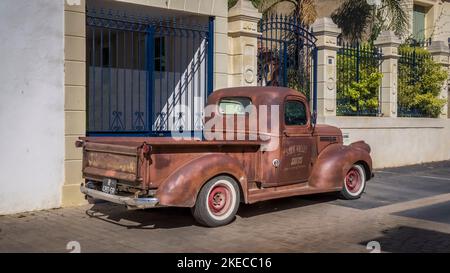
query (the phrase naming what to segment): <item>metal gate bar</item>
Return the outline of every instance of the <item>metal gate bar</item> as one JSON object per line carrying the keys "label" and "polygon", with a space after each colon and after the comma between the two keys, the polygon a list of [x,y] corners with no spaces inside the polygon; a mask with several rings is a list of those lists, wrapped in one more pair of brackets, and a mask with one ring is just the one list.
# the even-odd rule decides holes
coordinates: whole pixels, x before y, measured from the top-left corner
{"label": "metal gate bar", "polygon": [[152,18],[144,16],[131,16],[120,12],[88,10],[86,20],[88,35],[87,43],[88,59],[88,107],[87,130],[88,135],[143,135],[162,136],[174,131],[190,133],[203,128],[203,110],[207,96],[212,90],[213,49],[214,19],[198,17],[193,20],[181,17],[175,18]]}
{"label": "metal gate bar", "polygon": [[305,94],[309,98],[315,93],[317,80],[313,80],[316,76],[317,56],[317,52],[315,44],[316,39],[307,26],[303,25],[299,17],[294,16],[272,15],[259,20],[258,30],[261,34],[258,38],[258,85],[263,86],[281,86],[293,88]]}

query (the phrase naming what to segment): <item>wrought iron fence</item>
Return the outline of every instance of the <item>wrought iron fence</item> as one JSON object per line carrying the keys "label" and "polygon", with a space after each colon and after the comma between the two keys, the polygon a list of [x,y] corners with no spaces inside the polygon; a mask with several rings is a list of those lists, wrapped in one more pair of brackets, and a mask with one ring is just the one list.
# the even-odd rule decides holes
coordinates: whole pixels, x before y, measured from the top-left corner
{"label": "wrought iron fence", "polygon": [[398,71],[398,108],[397,113],[398,117],[426,117],[427,115],[419,109],[409,106],[411,103],[409,94],[410,94],[415,85],[419,83],[422,71],[422,67],[427,59],[431,59],[431,55],[427,52],[423,50],[423,47],[415,47],[419,44],[413,44],[409,46],[401,46],[399,50]]}
{"label": "wrought iron fence", "polygon": [[272,15],[259,20],[258,31],[262,34],[258,38],[258,85],[263,86],[282,86],[292,88],[302,92],[309,98],[315,89],[316,83],[314,77],[318,74],[315,72],[317,53],[315,43],[317,39],[315,37],[307,27],[303,25],[298,17],[294,16]]}
{"label": "wrought iron fence", "polygon": [[406,44],[412,47],[424,48],[430,46],[432,41],[431,38],[427,39],[410,39],[412,38],[405,40],[405,44]]}
{"label": "wrought iron fence", "polygon": [[172,130],[183,132],[203,130],[203,110],[207,96],[212,91],[213,51],[213,18],[204,17],[193,19],[180,17],[176,18],[152,18],[145,16],[129,15],[123,12],[88,9],[86,21],[87,28],[88,80],[88,111],[87,126],[89,135],[106,134],[114,135],[123,134],[165,135]]}
{"label": "wrought iron fence", "polygon": [[377,116],[380,112],[380,92],[381,80],[380,67],[382,59],[382,53],[380,49],[372,45],[355,43],[355,44],[346,43],[339,39],[339,44],[340,48],[337,54],[337,115],[344,116]]}

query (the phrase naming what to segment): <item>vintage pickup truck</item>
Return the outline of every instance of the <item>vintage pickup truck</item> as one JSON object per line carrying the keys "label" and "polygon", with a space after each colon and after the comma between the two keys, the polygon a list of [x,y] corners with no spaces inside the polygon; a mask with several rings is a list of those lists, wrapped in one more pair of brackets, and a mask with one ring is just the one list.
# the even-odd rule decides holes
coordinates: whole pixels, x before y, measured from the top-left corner
{"label": "vintage pickup truck", "polygon": [[[76,142],[76,146],[83,149],[83,176],[86,181],[81,186],[81,192],[93,201],[98,199],[124,205],[131,209],[143,209],[163,206],[186,207],[190,208],[195,219],[201,224],[212,227],[230,223],[234,218],[240,203],[250,204],[261,201],[292,196],[331,192],[336,192],[346,199],[357,199],[363,194],[367,180],[373,177],[369,145],[362,141],[347,146],[343,144],[342,131],[337,128],[325,125],[317,125],[306,97],[299,92],[287,88],[269,87],[244,87],[219,90],[210,95],[207,104],[215,109],[210,117],[219,116],[224,117],[224,126],[217,130],[223,134],[224,140],[207,140],[203,137],[198,139],[175,139],[171,137],[85,137]],[[264,135],[265,139],[248,139],[255,127],[236,123],[238,116],[247,121],[251,115],[247,110],[248,106],[275,105],[279,110],[277,132],[270,132],[270,124],[256,126],[257,133]],[[248,137],[243,140],[227,140],[230,135],[234,136],[239,133]],[[267,142],[275,140],[278,145],[271,149],[267,149]],[[233,125],[232,129],[225,125],[228,121]]]}

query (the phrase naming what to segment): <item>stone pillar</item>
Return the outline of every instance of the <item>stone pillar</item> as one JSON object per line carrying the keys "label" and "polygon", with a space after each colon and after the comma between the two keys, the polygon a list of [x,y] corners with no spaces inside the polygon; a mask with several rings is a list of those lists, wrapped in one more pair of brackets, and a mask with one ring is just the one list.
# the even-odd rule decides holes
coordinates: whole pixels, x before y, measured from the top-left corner
{"label": "stone pillar", "polygon": [[341,31],[330,17],[324,17],[316,20],[312,26],[313,32],[317,39],[316,45],[318,50],[317,54],[317,113],[319,117],[324,116],[336,116],[336,87],[337,75],[336,71],[337,53],[339,47],[337,44],[337,38]]}
{"label": "stone pillar", "polygon": [[86,130],[86,27],[85,0],[67,0],[64,7],[65,29],[65,58],[64,62],[65,68],[65,150],[65,179],[62,191],[62,206],[72,206],[86,203],[84,196],[79,189],[80,184],[84,181],[82,177],[82,149],[77,149],[74,144],[78,137],[85,136]]}
{"label": "stone pillar", "polygon": [[398,58],[399,60],[398,48],[401,43],[400,39],[395,35],[393,31],[383,31],[374,43],[374,45],[381,48],[383,55],[383,60],[381,70],[383,75],[381,87],[381,94],[380,98],[381,102],[381,112],[384,117],[397,117],[398,76]]}
{"label": "stone pillar", "polygon": [[258,46],[257,38],[260,34],[257,27],[258,23],[262,16],[249,0],[239,0],[234,7],[229,10],[228,25],[228,32],[230,48],[229,75],[229,87],[246,86],[257,86],[257,54]]}
{"label": "stone pillar", "polygon": [[[448,43],[443,41],[432,41],[432,42],[428,49],[432,56],[434,61],[438,63],[449,73],[450,60],[449,59],[450,54],[449,49]],[[449,114],[448,110],[449,100],[448,94],[449,76],[446,81],[443,83],[439,97],[439,98],[444,99],[448,102],[446,104],[443,108],[441,113],[440,118],[449,118],[448,113]]]}

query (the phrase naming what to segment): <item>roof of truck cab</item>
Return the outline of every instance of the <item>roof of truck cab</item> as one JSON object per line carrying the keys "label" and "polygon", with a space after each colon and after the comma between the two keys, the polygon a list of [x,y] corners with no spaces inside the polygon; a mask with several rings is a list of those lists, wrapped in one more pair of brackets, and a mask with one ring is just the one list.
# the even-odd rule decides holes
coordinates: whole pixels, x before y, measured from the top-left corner
{"label": "roof of truck cab", "polygon": [[221,89],[216,91],[211,94],[209,99],[209,103],[215,103],[222,98],[227,97],[247,97],[251,99],[253,104],[260,105],[277,105],[281,104],[286,96],[292,95],[301,97],[305,100],[307,100],[305,95],[300,92],[294,90],[289,88],[281,87],[237,87],[231,88]]}

